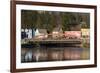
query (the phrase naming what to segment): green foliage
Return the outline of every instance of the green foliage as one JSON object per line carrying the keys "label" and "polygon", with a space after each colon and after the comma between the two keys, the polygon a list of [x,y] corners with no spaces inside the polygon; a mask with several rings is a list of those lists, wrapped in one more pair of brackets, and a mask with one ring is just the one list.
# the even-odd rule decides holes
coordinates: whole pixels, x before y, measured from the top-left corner
{"label": "green foliage", "polygon": [[65,30],[69,30],[69,24],[68,20],[69,22],[68,14],[64,13],[61,14],[62,20],[62,28],[65,32]]}
{"label": "green foliage", "polygon": [[[87,23],[88,22],[89,24],[89,15],[87,14],[83,14],[82,16],[82,13],[78,13],[68,12],[61,12],[47,11],[40,11],[26,10],[22,10],[21,13],[21,27],[24,28],[38,28],[47,29],[47,31],[52,32],[52,30],[56,27],[60,27],[64,30],[62,31],[70,30],[70,27],[74,26],[78,24],[80,24],[80,22],[85,21]],[[85,24],[87,25],[82,25],[82,27],[87,26],[85,27],[89,27],[89,25]],[[84,17],[85,15],[85,19]],[[59,14],[56,14],[57,13]]]}
{"label": "green foliage", "polygon": [[22,21],[21,22],[22,26],[20,27],[25,28],[36,28],[36,26],[35,26],[37,22],[36,23],[37,19],[37,14],[38,16],[37,11],[24,10],[22,10],[21,15],[22,15],[21,18]]}
{"label": "green foliage", "polygon": [[[74,26],[79,23],[78,22],[78,21],[75,20],[79,17],[75,17],[75,14],[71,13],[63,13],[61,14],[62,18],[62,27],[63,25],[62,29],[65,30],[63,31],[70,30],[70,27]],[[75,23],[76,23],[76,24],[75,25]]]}

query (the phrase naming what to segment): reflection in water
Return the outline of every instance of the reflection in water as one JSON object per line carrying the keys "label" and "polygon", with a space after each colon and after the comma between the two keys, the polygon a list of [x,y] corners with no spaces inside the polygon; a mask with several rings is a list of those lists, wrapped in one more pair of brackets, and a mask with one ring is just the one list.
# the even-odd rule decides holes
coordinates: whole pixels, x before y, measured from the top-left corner
{"label": "reflection in water", "polygon": [[21,62],[24,62],[22,63],[27,62],[41,62],[45,61],[43,62],[48,61],[62,61],[67,60],[65,61],[70,60],[86,60],[90,58],[90,53],[89,55],[90,50],[88,49],[81,48],[75,47],[76,48],[70,47],[58,47],[60,48],[56,47],[58,48],[52,48],[54,47],[50,48],[43,47],[41,48],[22,48],[21,53]]}

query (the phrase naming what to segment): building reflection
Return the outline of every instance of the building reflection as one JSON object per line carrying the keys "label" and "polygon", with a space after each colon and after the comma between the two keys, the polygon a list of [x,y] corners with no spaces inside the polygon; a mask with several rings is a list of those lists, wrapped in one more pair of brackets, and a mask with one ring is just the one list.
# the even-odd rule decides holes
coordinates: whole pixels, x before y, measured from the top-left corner
{"label": "building reflection", "polygon": [[21,58],[22,60],[20,61],[24,63],[27,62],[40,62],[55,61],[62,61],[67,60],[65,61],[70,60],[86,60],[90,58],[89,51],[91,50],[77,47],[73,48],[75,47],[68,47],[54,48],[48,48],[42,47],[44,48],[37,48],[39,49],[34,48],[28,49],[30,48],[22,48]]}

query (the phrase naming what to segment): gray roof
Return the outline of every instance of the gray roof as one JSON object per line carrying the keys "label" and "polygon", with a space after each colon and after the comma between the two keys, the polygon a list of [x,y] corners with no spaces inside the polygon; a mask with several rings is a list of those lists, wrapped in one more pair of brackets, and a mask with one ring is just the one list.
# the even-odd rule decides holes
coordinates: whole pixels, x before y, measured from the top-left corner
{"label": "gray roof", "polygon": [[38,29],[39,33],[42,33],[47,34],[47,30],[45,29]]}
{"label": "gray roof", "polygon": [[58,31],[62,32],[63,31],[62,28],[54,28],[53,31]]}

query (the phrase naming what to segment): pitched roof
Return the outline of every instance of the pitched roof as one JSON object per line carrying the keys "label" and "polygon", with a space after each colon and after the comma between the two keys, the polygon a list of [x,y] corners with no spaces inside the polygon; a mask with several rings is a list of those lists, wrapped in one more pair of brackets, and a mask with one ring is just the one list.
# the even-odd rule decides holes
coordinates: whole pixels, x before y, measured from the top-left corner
{"label": "pitched roof", "polygon": [[47,34],[47,30],[45,29],[38,29],[39,33],[42,33]]}
{"label": "pitched roof", "polygon": [[58,31],[62,32],[62,29],[60,28],[54,28],[53,32],[54,31]]}

